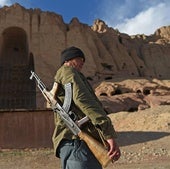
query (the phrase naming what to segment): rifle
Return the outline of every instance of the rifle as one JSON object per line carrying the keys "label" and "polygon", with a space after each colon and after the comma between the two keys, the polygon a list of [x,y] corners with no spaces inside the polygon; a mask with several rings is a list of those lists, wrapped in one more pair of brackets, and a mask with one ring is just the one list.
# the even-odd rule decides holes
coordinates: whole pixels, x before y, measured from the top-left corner
{"label": "rifle", "polygon": [[71,84],[69,83],[65,85],[65,97],[64,101],[63,106],[60,105],[55,98],[55,94],[57,90],[58,86],[58,83],[54,82],[53,86],[51,91],[48,91],[45,85],[38,76],[35,72],[31,71],[31,75],[30,77],[31,81],[34,77],[37,83],[37,87],[39,88],[46,100],[50,105],[53,111],[54,112],[59,114],[62,119],[65,123],[68,128],[72,131],[74,135],[78,135],[81,140],[85,141],[87,145],[96,158],[100,163],[103,167],[107,167],[107,166],[111,161],[111,160],[107,154],[108,154],[108,150],[102,144],[86,133],[81,130],[80,128],[82,124],[86,123],[86,122],[90,119],[86,116],[78,121],[74,121],[74,119],[70,117],[70,113],[72,113],[73,112],[69,112],[71,102],[70,99],[72,99]]}

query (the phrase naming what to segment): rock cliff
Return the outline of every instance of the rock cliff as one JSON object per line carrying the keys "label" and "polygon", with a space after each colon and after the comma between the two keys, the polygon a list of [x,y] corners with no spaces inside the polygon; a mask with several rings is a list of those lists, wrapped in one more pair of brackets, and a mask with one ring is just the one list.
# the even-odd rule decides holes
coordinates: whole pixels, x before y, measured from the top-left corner
{"label": "rock cliff", "polygon": [[[54,73],[60,65],[60,52],[66,47],[74,45],[80,47],[84,52],[87,59],[84,70],[83,70],[85,74],[93,79],[93,76],[99,77],[112,78],[116,76],[153,77],[161,79],[165,79],[170,78],[170,67],[169,63],[170,57],[170,26],[160,28],[153,34],[149,36],[141,35],[131,36],[122,33],[107,26],[103,21],[96,19],[93,26],[89,26],[86,24],[80,23],[77,18],[73,18],[69,24],[64,23],[62,16],[55,13],[42,11],[39,9],[26,9],[18,4],[15,4],[9,7],[6,6],[0,9],[0,21],[1,25],[0,29],[1,39],[1,45],[4,31],[10,27],[15,28],[22,29],[25,33],[27,44],[28,54],[33,54],[35,69],[46,77],[45,72],[50,75]],[[20,34],[18,32],[18,38],[20,38]],[[10,35],[9,38],[13,38]]]}
{"label": "rock cliff", "polygon": [[[77,18],[73,18],[68,24],[63,21],[62,16],[52,12],[45,12],[40,9],[26,9],[18,4],[15,4],[9,7],[7,5],[0,9],[0,68],[6,71],[6,65],[10,63],[12,67],[9,72],[13,70],[14,65],[15,67],[16,75],[18,79],[21,79],[18,74],[20,67],[26,66],[23,72],[27,72],[31,69],[36,71],[48,86],[52,85],[53,81],[53,77],[60,64],[60,52],[68,46],[76,46],[81,48],[84,52],[86,57],[86,61],[83,72],[92,83],[100,82],[104,80],[111,80],[118,77],[130,78],[139,77],[147,78],[168,79],[170,78],[170,26],[162,27],[158,29],[151,36],[141,35],[129,36],[129,35],[122,33],[115,29],[107,26],[104,21],[97,18],[92,26],[82,23]],[[40,96],[37,94],[38,101],[39,106],[43,106],[39,103],[43,102]],[[5,78],[5,73],[0,76]],[[16,56],[14,60],[10,56]],[[15,79],[11,80],[7,79],[12,83]]]}

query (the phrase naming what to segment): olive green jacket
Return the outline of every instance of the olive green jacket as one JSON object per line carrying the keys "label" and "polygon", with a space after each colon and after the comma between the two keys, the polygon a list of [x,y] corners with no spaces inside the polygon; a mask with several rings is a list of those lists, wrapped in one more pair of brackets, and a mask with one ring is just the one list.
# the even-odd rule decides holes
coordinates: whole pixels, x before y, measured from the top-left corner
{"label": "olive green jacket", "polygon": [[[57,72],[54,79],[57,83],[59,83],[61,87],[60,87],[58,93],[57,91],[57,96],[60,100],[62,103],[64,99],[64,92],[63,88],[64,84],[71,83],[72,85],[73,98],[72,109],[80,119],[85,116],[88,116],[91,121],[91,122],[94,125],[88,124],[88,126],[84,127],[84,130],[91,134],[98,139],[97,136],[95,128],[99,128],[104,139],[116,138],[116,133],[113,127],[110,119],[106,114],[100,102],[96,96],[91,86],[88,82],[84,75],[73,68],[68,66],[63,65]],[[54,149],[56,153],[56,151],[58,146],[60,142],[63,138],[68,139],[76,139],[77,137],[67,128],[62,120],[57,113],[54,114],[55,120],[55,129],[53,134],[53,138]]]}

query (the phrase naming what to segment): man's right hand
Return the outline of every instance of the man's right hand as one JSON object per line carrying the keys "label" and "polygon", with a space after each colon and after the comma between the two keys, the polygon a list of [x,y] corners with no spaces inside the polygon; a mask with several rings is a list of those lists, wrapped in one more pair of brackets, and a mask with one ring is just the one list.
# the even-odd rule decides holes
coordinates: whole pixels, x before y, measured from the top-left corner
{"label": "man's right hand", "polygon": [[109,139],[107,140],[106,140],[109,146],[108,155],[112,160],[112,162],[116,161],[120,158],[121,154],[119,147],[114,139]]}

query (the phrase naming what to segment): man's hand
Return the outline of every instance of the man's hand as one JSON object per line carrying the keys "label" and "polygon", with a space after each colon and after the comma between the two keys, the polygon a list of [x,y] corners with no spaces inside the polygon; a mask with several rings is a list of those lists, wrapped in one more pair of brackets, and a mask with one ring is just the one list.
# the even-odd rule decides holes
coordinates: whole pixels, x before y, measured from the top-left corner
{"label": "man's hand", "polygon": [[106,140],[109,146],[108,154],[109,156],[112,160],[112,162],[116,161],[120,158],[121,154],[119,147],[114,139],[110,139]]}

